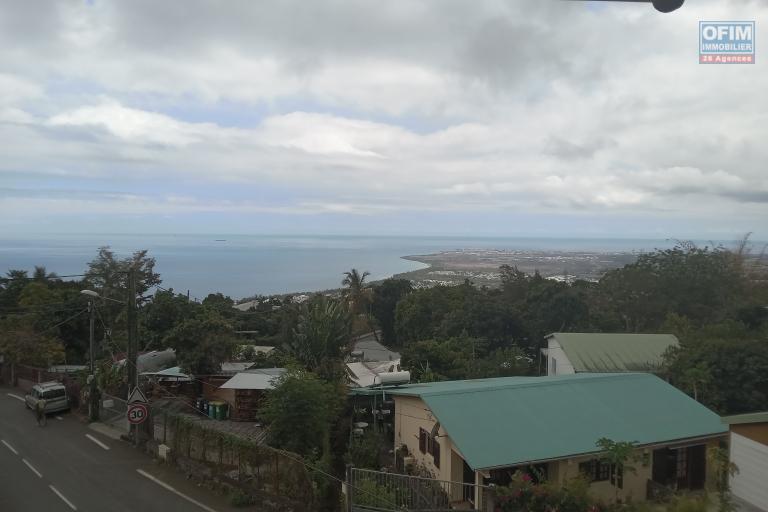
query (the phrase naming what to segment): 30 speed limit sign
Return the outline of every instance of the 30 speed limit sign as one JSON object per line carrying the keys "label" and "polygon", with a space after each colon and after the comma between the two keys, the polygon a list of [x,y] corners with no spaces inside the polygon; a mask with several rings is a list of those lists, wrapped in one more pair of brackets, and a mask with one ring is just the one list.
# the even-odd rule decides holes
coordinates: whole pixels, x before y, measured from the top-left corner
{"label": "30 speed limit sign", "polygon": [[128,421],[132,424],[139,424],[143,422],[147,419],[148,414],[148,410],[145,404],[138,403],[134,403],[128,406],[127,413],[127,417]]}

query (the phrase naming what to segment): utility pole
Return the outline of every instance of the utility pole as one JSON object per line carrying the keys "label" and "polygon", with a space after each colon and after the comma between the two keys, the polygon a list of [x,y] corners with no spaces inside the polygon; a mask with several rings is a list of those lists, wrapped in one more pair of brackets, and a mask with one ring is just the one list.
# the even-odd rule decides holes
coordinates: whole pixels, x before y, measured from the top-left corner
{"label": "utility pole", "polygon": [[128,308],[127,316],[128,328],[128,350],[126,363],[128,367],[128,384],[129,392],[138,385],[137,356],[137,345],[136,312],[135,271],[132,267],[128,272],[128,298],[127,302]]}
{"label": "utility pole", "polygon": [[95,304],[91,299],[88,303],[88,309],[90,314],[89,337],[89,348],[90,374],[88,379],[89,389],[89,421],[94,422],[99,420],[99,401],[95,371],[95,351],[94,347],[95,327]]}
{"label": "utility pole", "polygon": [[[128,352],[126,362],[128,369],[128,388],[129,396],[134,387],[138,387],[138,374],[137,361],[138,357],[137,350],[138,340],[137,342],[136,309],[136,296],[135,269],[131,267],[128,271],[128,299],[127,297],[128,313],[127,317],[128,325]],[[131,425],[135,435],[135,443],[138,447],[139,441],[139,428],[135,425]]]}

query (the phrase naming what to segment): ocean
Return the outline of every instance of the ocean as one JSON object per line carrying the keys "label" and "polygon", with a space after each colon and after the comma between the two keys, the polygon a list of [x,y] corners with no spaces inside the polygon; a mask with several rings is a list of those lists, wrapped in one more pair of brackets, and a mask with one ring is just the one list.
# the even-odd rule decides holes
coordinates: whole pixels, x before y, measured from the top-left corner
{"label": "ocean", "polygon": [[394,274],[424,268],[422,263],[402,259],[402,256],[425,254],[458,249],[495,249],[545,251],[635,252],[671,247],[676,243],[671,240],[634,239],[441,237],[294,236],[256,235],[83,235],[79,234],[20,239],[0,239],[0,274],[11,268],[31,270],[36,264],[60,275],[79,274],[85,271],[88,262],[96,256],[98,247],[108,244],[119,256],[126,256],[135,250],[148,249],[151,256],[157,259],[156,269],[163,279],[162,286],[201,299],[210,293],[220,292],[237,299],[250,296],[321,290],[340,287],[343,272],[354,268],[372,273],[368,280],[383,279]]}

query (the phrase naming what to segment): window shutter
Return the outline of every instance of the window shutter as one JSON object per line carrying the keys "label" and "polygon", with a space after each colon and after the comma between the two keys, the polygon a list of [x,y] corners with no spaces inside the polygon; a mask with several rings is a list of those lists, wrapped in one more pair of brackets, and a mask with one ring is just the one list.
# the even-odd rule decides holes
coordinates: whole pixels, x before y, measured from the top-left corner
{"label": "window shutter", "polygon": [[419,428],[419,449],[421,453],[426,453],[427,449],[426,450],[427,444],[427,433],[423,428]]}
{"label": "window shutter", "polygon": [[433,439],[432,442],[432,452],[434,465],[438,468],[440,468],[440,446],[439,442],[435,439]]}

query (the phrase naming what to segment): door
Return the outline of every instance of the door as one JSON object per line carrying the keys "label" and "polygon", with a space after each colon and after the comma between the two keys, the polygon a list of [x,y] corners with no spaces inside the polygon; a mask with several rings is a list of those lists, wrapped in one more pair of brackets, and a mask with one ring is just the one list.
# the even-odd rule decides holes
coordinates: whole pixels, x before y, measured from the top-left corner
{"label": "door", "polygon": [[652,481],[665,486],[675,487],[676,483],[676,451],[668,448],[662,448],[653,451]]}
{"label": "door", "polygon": [[689,466],[688,470],[689,476],[688,489],[693,490],[704,489],[706,478],[706,445],[702,444],[688,448],[688,458]]}

